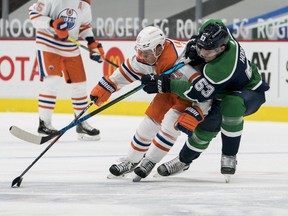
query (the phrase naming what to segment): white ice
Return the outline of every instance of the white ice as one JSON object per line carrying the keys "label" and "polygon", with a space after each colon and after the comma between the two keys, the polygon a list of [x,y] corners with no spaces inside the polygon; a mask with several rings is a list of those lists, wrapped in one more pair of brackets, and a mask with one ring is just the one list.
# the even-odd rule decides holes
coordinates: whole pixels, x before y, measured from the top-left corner
{"label": "white ice", "polygon": [[[210,147],[196,160],[192,163],[189,170],[176,176],[167,178],[153,177],[156,169],[145,179],[138,183],[133,183],[131,178],[123,179],[107,179],[109,167],[118,159],[125,156],[131,139],[142,117],[133,117],[98,115],[90,119],[90,123],[101,130],[101,140],[96,142],[81,142],[77,141],[74,127],[66,132],[34,165],[24,176],[20,188],[11,188],[12,180],[21,174],[44,150],[50,143],[39,145],[27,143],[12,136],[9,132],[9,126],[16,125],[35,134],[38,124],[38,115],[34,113],[0,113],[0,216],[7,216],[56,216],[99,216],[149,216],[229,216],[288,216],[288,123],[258,122],[246,121],[238,158],[237,172],[231,179],[230,183],[226,184],[220,172],[221,140],[219,136],[211,142]],[[53,119],[54,125],[59,129],[70,123],[73,117],[67,114],[54,114]],[[172,150],[162,161],[164,162],[176,156],[187,137],[182,135]]]}

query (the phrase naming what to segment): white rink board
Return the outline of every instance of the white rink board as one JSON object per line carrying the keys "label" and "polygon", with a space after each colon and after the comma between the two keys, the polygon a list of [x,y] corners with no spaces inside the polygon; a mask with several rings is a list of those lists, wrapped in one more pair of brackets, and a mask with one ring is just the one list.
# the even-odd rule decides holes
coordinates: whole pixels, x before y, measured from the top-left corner
{"label": "white rink board", "polygon": [[[39,86],[39,76],[33,76],[33,68],[36,60],[35,49],[35,42],[32,40],[0,40],[0,98],[6,98],[17,99],[21,98],[28,99],[37,99]],[[288,46],[287,42],[241,42],[246,52],[248,58],[252,59],[253,63],[257,63],[261,73],[265,74],[265,79],[269,82],[271,87],[267,94],[267,101],[265,106],[288,106],[288,65]],[[87,51],[81,49],[83,59],[87,75],[87,90],[89,93],[103,75],[103,65],[90,60]],[[107,54],[111,48],[115,47],[121,50],[122,54],[126,58],[134,54],[134,41],[101,41]],[[124,100],[132,101],[143,102],[150,101],[152,97],[142,91]],[[63,85],[60,87],[58,99],[70,99],[70,94],[69,87],[65,85],[63,80]],[[112,99],[122,94],[125,90],[113,94]],[[124,89],[130,89],[140,83],[138,82]]]}

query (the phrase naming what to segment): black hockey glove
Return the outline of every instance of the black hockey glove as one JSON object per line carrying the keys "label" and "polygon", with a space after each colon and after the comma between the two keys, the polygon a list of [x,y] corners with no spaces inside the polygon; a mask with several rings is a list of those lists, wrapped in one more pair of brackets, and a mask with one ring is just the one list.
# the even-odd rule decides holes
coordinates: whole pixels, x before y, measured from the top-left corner
{"label": "black hockey glove", "polygon": [[198,38],[198,35],[195,35],[191,37],[191,38],[188,42],[186,46],[185,55],[184,53],[185,58],[189,58],[191,60],[188,65],[195,66],[199,65],[205,62],[205,60],[200,57],[197,52],[196,47],[197,42]]}
{"label": "black hockey glove", "polygon": [[149,75],[144,75],[141,79],[141,84],[144,85],[144,86],[143,90],[149,94],[158,93],[165,93],[170,92],[170,79],[168,75],[162,75],[162,76],[151,74],[147,74]]}

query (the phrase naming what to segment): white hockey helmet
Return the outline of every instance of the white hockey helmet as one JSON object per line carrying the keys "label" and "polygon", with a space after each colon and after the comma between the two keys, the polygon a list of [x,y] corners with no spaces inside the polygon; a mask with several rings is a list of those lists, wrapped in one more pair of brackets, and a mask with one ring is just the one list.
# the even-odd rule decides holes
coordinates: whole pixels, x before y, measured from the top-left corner
{"label": "white hockey helmet", "polygon": [[136,39],[136,44],[135,48],[136,52],[143,51],[152,50],[156,58],[157,57],[158,57],[155,52],[158,45],[162,45],[160,46],[164,47],[166,37],[162,30],[156,27],[152,26],[147,26],[149,27],[146,27],[140,31]]}

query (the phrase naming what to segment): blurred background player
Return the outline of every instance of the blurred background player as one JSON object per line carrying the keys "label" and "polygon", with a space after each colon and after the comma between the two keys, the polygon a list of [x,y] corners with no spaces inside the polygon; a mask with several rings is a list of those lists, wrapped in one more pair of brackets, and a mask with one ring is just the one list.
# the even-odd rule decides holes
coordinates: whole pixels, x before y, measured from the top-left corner
{"label": "blurred background player", "polygon": [[[203,105],[192,106],[191,102],[180,98],[175,94],[157,94],[146,111],[146,116],[139,125],[131,141],[127,158],[118,164],[113,164],[109,170],[114,176],[119,176],[134,170],[137,175],[141,178],[145,178],[151,171],[154,167],[167,153],[172,147],[180,134],[180,131],[176,129],[174,125],[182,112],[188,107],[194,110],[195,114],[193,122],[195,126],[203,120],[203,114],[200,108]],[[129,58],[117,69],[108,77],[103,77],[91,92],[90,96],[93,101],[97,97],[96,105],[100,106],[103,103],[118,89],[124,86],[141,79],[142,76],[148,74],[150,80],[155,75],[159,75],[181,61],[185,51],[185,44],[166,38],[163,32],[158,28],[150,26],[143,29],[137,36],[135,50],[137,54]],[[189,64],[172,73],[171,77],[174,79],[186,80],[191,82],[199,75]],[[144,160],[141,160],[145,154]]]}
{"label": "blurred background player", "polygon": [[[104,53],[101,43],[95,41],[91,26],[92,16],[91,11],[90,0],[39,0],[29,8],[29,15],[33,25],[36,29],[36,39],[37,55],[42,87],[39,94],[38,104],[39,112],[39,122],[38,133],[48,135],[57,131],[52,125],[51,122],[56,100],[58,88],[60,84],[61,78],[64,74],[65,81],[71,87],[71,99],[75,115],[77,115],[87,106],[88,100],[86,89],[86,76],[79,48],[73,43],[67,40],[68,35],[76,39],[81,38],[85,39],[88,43],[88,48],[94,52],[89,55],[91,59],[100,63],[103,61]],[[76,126],[79,140],[100,140],[100,131],[90,126],[86,121]]]}
{"label": "blurred background player", "polygon": [[[162,76],[154,77],[154,87],[151,81],[148,84],[146,91],[149,86],[153,89],[158,89],[154,92],[174,92],[182,98],[198,102],[202,102],[213,98],[211,109],[203,122],[199,124],[193,133],[194,128],[189,125],[189,121],[193,124],[193,116],[186,115],[182,118],[187,124],[182,126],[181,130],[189,135],[188,139],[177,157],[170,161],[159,166],[157,170],[160,175],[164,176],[168,176],[188,169],[192,161],[200,156],[200,155],[208,146],[210,142],[218,133],[221,129],[222,146],[221,173],[229,177],[236,171],[236,157],[239,147],[244,124],[243,117],[255,113],[265,101],[265,91],[269,90],[269,85],[263,81],[256,65],[250,63],[245,54],[244,50],[234,38],[221,20],[215,20],[211,19],[204,23],[199,30],[199,35],[193,37],[187,45],[185,56],[191,59],[190,64],[199,68],[202,75],[190,82],[169,79],[166,75]],[[147,77],[143,77],[142,84],[147,84]]]}

